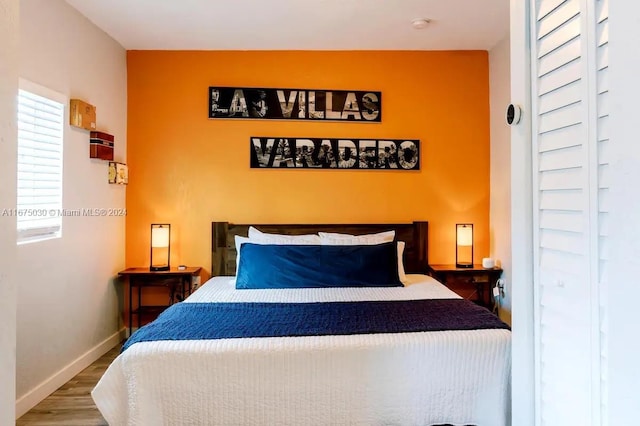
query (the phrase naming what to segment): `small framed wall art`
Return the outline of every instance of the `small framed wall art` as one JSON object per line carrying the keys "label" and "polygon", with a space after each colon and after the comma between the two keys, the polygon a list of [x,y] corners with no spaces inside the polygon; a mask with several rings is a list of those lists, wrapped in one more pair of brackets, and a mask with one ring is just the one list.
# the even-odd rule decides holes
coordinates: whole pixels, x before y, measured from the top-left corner
{"label": "small framed wall art", "polygon": [[122,163],[116,162],[109,162],[108,175],[108,182],[111,184],[124,184],[124,185],[128,184],[128,169],[127,165]]}

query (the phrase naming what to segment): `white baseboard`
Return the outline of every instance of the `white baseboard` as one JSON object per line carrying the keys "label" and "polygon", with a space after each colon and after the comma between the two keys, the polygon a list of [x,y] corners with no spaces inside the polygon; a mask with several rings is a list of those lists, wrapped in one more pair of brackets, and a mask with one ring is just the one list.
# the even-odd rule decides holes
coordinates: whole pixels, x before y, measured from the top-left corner
{"label": "white baseboard", "polygon": [[71,379],[98,359],[123,340],[125,339],[127,329],[123,328],[89,350],[56,373],[16,400],[16,419],[23,415]]}

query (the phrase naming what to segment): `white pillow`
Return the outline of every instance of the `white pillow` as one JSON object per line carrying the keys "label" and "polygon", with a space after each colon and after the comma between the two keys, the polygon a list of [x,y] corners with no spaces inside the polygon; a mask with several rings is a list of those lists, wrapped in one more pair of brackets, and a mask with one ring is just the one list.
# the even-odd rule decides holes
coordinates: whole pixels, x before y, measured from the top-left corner
{"label": "white pillow", "polygon": [[236,259],[236,271],[240,264],[240,249],[242,245],[247,242],[258,244],[291,245],[320,245],[320,236],[312,234],[308,235],[291,235],[271,234],[263,233],[253,227],[249,227],[249,237],[235,235],[235,245],[237,254]]}
{"label": "white pillow", "polygon": [[403,255],[405,247],[405,241],[397,241],[398,270],[399,279],[404,286],[408,285],[408,280],[405,271],[403,261]]}
{"label": "white pillow", "polygon": [[393,241],[395,237],[395,231],[391,230],[374,234],[356,235],[333,233],[319,232],[320,243],[324,245],[375,245]]}
{"label": "white pillow", "polygon": [[251,226],[248,233],[249,239],[253,242],[260,244],[303,245],[316,245],[321,244],[320,238],[317,234],[296,235],[276,234],[264,233],[252,226]]}
{"label": "white pillow", "polygon": [[250,238],[245,237],[236,235],[235,238],[235,245],[237,254],[236,257],[236,273],[240,262],[240,249],[243,243],[250,242]]}

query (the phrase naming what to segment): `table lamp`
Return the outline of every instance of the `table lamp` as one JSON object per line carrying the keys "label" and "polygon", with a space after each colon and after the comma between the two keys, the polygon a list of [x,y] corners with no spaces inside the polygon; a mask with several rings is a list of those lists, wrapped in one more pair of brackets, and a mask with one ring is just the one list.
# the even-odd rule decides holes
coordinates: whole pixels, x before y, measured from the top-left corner
{"label": "table lamp", "polygon": [[456,268],[473,268],[473,224],[456,224]]}
{"label": "table lamp", "polygon": [[150,271],[166,271],[170,269],[170,224],[151,224],[151,250]]}

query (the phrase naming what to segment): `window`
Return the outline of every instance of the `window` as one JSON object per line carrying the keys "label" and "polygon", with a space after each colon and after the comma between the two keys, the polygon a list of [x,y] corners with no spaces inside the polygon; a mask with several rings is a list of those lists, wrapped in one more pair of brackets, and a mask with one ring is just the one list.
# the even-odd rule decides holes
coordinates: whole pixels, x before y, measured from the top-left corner
{"label": "window", "polygon": [[34,84],[21,80],[18,98],[18,152],[17,175],[17,224],[18,244],[40,240],[60,237],[62,224],[62,192],[64,107],[66,100],[64,96]]}

